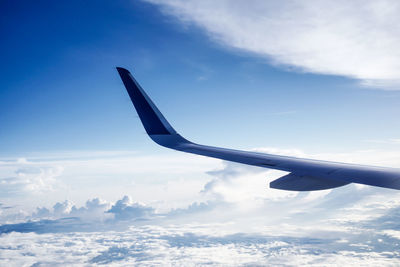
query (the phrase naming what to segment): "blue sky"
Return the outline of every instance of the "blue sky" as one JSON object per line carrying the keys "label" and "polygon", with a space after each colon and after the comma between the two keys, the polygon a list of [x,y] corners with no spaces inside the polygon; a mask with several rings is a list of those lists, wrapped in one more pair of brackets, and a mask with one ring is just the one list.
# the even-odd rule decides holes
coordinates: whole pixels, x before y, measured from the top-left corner
{"label": "blue sky", "polygon": [[366,88],[355,79],[341,76],[313,74],[282,64],[273,64],[270,56],[259,56],[243,49],[235,49],[209,38],[207,32],[196,25],[182,23],[177,19],[162,12],[158,6],[136,1],[105,1],[96,5],[78,1],[63,3],[44,3],[3,3],[2,10],[6,10],[2,28],[4,39],[1,46],[1,125],[0,140],[2,155],[7,156],[33,152],[75,150],[145,150],[154,151],[155,147],[145,136],[113,67],[120,66],[130,69],[176,128],[185,135],[197,141],[241,148],[250,148],[262,146],[295,147],[314,152],[329,150],[342,151],[346,148],[369,148],[377,144],[365,143],[364,140],[386,140],[395,138],[400,129],[398,104],[399,92],[378,90],[373,86]]}
{"label": "blue sky", "polygon": [[115,68],[119,66],[129,69],[178,132],[190,140],[198,143],[303,157],[395,167],[400,167],[400,59],[399,4],[395,1],[256,1],[214,1],[168,0],[118,1],[1,1],[0,6],[0,73],[0,242],[10,246],[0,248],[0,263],[53,265],[59,263],[75,264],[156,265],[161,263],[186,266],[208,264],[235,265],[278,264],[307,265],[318,264],[327,266],[336,264],[381,265],[399,263],[399,195],[398,191],[351,184],[337,189],[306,193],[287,192],[268,188],[268,183],[285,173],[180,153],[157,146],[146,135]]}

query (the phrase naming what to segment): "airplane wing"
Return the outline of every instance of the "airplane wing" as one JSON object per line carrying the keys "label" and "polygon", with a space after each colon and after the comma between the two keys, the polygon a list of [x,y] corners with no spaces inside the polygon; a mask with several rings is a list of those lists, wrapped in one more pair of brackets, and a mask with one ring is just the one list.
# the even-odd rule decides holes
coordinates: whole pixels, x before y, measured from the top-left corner
{"label": "airplane wing", "polygon": [[307,191],[320,190],[338,187],[352,183],[356,183],[394,189],[400,189],[400,169],[369,166],[342,163],[300,158],[245,151],[201,145],[188,141],[175,131],[130,73],[129,71],[123,68],[117,67],[118,72],[123,82],[147,133],[153,141],[162,146],[180,151],[211,157],[244,164],[290,172],[289,174],[275,180],[270,183],[271,188],[296,191]]}

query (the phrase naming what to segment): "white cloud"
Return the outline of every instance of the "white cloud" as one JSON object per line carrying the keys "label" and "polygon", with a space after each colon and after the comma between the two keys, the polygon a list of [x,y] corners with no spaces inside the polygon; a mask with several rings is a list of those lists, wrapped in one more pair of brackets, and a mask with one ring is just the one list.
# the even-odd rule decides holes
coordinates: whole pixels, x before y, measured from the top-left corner
{"label": "white cloud", "polygon": [[202,192],[213,195],[217,198],[229,203],[242,204],[252,202],[249,206],[254,206],[255,202],[260,199],[270,199],[268,200],[286,198],[290,196],[293,197],[297,195],[296,192],[277,190],[269,188],[269,182],[288,173],[286,172],[272,170],[240,164],[228,162],[224,162],[224,168],[216,171],[208,172],[209,174],[213,176],[213,179],[206,184]]}
{"label": "white cloud", "polygon": [[273,63],[290,67],[307,72],[337,75],[359,79],[363,85],[388,89],[400,90],[400,26],[400,3],[395,0],[376,1],[372,0],[306,1],[297,0],[277,1],[263,1],[259,0],[245,1],[232,1],[226,0],[218,1],[206,0],[202,1],[188,0],[144,0],[151,3],[159,5],[165,13],[170,14],[186,24],[192,23],[204,29],[212,39],[228,47],[244,50],[268,58]]}
{"label": "white cloud", "polygon": [[[195,192],[178,207],[167,204],[180,198],[172,198],[162,201],[164,196],[157,196],[160,180],[156,176],[170,170],[171,166],[162,166],[163,171],[153,170],[151,179],[156,181],[152,188],[136,183],[137,191],[143,190],[148,194],[153,194],[156,201],[144,201],[141,195],[123,196],[121,192],[108,201],[95,197],[76,205],[71,200],[53,202],[49,201],[32,212],[23,205],[10,207],[12,202],[2,201],[0,217],[0,243],[5,245],[0,247],[0,264],[31,265],[83,264],[132,265],[224,265],[235,266],[268,264],[307,265],[317,264],[326,266],[338,264],[383,265],[396,262],[400,255],[397,251],[400,210],[399,192],[382,188],[349,186],[318,192],[287,192],[268,188],[268,183],[283,174],[275,171],[232,163],[224,162],[222,166],[218,164],[204,165],[204,170],[209,170],[207,179],[195,184],[191,183],[191,179],[176,180],[170,187],[179,187],[175,192],[186,191]],[[308,155],[297,149],[280,150],[272,148],[255,149],[271,153],[366,163],[382,162],[384,166],[399,163],[399,153],[395,151],[365,151],[343,154]],[[65,174],[71,166],[82,170],[86,176],[93,170],[96,175],[104,172],[99,166],[105,165],[105,171],[111,173],[116,165],[120,167],[119,174],[127,174],[133,169],[124,162],[145,163],[145,159],[133,157],[131,161],[123,157],[123,164],[113,159],[108,167],[109,159],[56,161],[49,160],[45,163],[63,166]],[[169,163],[179,166],[185,163],[185,168],[190,172],[182,171],[182,175],[191,175],[190,167],[199,157],[189,160],[170,159]],[[5,166],[9,166],[11,172],[30,161],[18,162],[9,161]],[[151,166],[142,165],[140,172],[151,171]],[[35,161],[36,166],[44,166],[45,162]],[[89,166],[88,170],[84,170],[83,166]],[[176,169],[173,173],[180,174]]]}
{"label": "white cloud", "polygon": [[43,207],[38,207],[31,217],[33,219],[52,219],[52,220],[56,219],[72,217],[77,217],[84,221],[89,222],[93,221],[96,222],[100,222],[112,218],[112,215],[106,213],[111,207],[111,203],[110,203],[99,198],[95,198],[86,201],[85,206],[79,208],[70,201],[58,202],[50,209]]}
{"label": "white cloud", "polygon": [[[46,156],[33,156],[23,160],[4,158],[0,162],[0,202],[13,206],[23,207],[31,210],[39,206],[46,206],[50,203],[62,202],[66,199],[73,200],[76,205],[82,206],[88,198],[100,198],[115,201],[122,195],[130,195],[145,203],[157,203],[159,209],[168,210],[172,208],[182,208],[193,202],[193,196],[197,195],[209,177],[204,171],[215,168],[221,165],[219,160],[173,152],[156,156],[140,155],[130,152],[92,152],[76,153],[74,158],[71,153]],[[119,195],[114,194],[119,191]]]}
{"label": "white cloud", "polygon": [[59,165],[45,166],[47,165],[35,164],[25,159],[25,157],[17,160],[13,163],[12,170],[6,170],[7,167],[9,167],[9,163],[0,164],[0,166],[3,165],[5,170],[3,170],[8,177],[0,177],[0,190],[2,197],[7,196],[26,194],[37,194],[52,191],[57,184],[56,178],[61,175],[63,171],[63,167]]}
{"label": "white cloud", "polygon": [[269,235],[264,232],[260,232],[256,234],[225,234],[226,224],[201,225],[195,224],[187,225],[151,226],[133,227],[124,232],[110,231],[62,234],[58,233],[41,234],[25,233],[12,233],[0,236],[1,247],[0,252],[0,265],[11,265],[19,266],[36,264],[37,266],[106,264],[108,266],[156,266],[160,265],[189,266],[215,265],[230,266],[286,265],[295,266],[305,265],[330,266],[344,265],[348,266],[357,265],[364,266],[399,265],[399,255],[396,243],[400,242],[396,237],[370,231],[359,234],[348,231],[345,237],[341,236],[328,237],[316,234],[311,237],[294,237],[279,235]]}
{"label": "white cloud", "polygon": [[[67,201],[54,205],[52,211],[48,210],[37,223],[31,221],[14,225],[0,226],[0,243],[8,245],[0,246],[0,265],[11,264],[20,265],[95,264],[103,264],[119,266],[134,265],[142,266],[169,265],[195,266],[200,265],[227,265],[232,266],[255,265],[336,265],[340,263],[346,265],[385,265],[400,262],[397,245],[400,241],[397,229],[399,229],[399,208],[398,193],[394,191],[376,191],[369,187],[358,190],[354,187],[346,187],[330,191],[313,199],[309,199],[310,194],[299,193],[283,199],[270,197],[267,189],[262,204],[252,209],[240,209],[243,203],[256,204],[257,199],[246,198],[228,206],[222,199],[211,203],[196,203],[178,211],[174,210],[163,218],[148,215],[155,210],[135,202],[125,196],[113,204],[97,199],[88,201],[84,207],[78,208]],[[116,216],[107,222],[101,219],[104,214],[110,215],[109,210]],[[238,176],[227,178],[239,180],[247,178],[242,171]],[[147,218],[147,221],[137,221],[136,218]],[[59,218],[55,220],[43,219],[48,217]],[[77,219],[70,219],[71,216],[82,216]],[[85,217],[88,213],[94,216]],[[3,231],[8,229],[16,232]],[[99,211],[93,215],[93,211]]]}
{"label": "white cloud", "polygon": [[130,197],[125,195],[122,199],[117,201],[107,212],[113,214],[114,214],[116,220],[133,220],[139,218],[147,218],[153,215],[155,210],[151,207],[147,207],[146,205],[139,203],[134,203]]}

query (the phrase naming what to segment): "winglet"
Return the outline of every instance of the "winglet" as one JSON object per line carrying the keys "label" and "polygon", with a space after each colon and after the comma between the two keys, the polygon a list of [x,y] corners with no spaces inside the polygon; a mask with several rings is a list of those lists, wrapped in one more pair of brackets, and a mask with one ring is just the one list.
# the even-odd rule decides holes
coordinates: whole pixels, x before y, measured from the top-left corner
{"label": "winglet", "polygon": [[122,80],[139,116],[146,131],[150,137],[153,135],[172,135],[177,134],[173,128],[164,117],[158,109],[133,77],[129,71],[121,67],[117,67],[117,70]]}

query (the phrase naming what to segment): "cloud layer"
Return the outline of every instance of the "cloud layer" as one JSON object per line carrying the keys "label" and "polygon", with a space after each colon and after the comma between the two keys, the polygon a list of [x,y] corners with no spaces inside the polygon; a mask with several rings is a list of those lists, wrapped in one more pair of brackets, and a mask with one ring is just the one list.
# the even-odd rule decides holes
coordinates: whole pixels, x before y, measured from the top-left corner
{"label": "cloud layer", "polygon": [[[14,199],[2,198],[0,206],[0,244],[0,265],[12,264],[17,265],[95,265],[99,264],[123,266],[130,265],[146,266],[163,265],[227,265],[231,266],[258,265],[322,265],[326,266],[338,264],[380,265],[400,264],[399,248],[400,244],[400,196],[398,191],[364,186],[350,185],[332,190],[316,192],[287,192],[268,188],[268,182],[281,176],[282,172],[225,162],[205,165],[204,170],[209,170],[206,179],[194,184],[190,178],[173,181],[172,186],[177,195],[180,191],[195,192],[180,205],[170,205],[170,202],[182,202],[182,198],[167,198],[163,195],[157,195],[161,188],[168,189],[169,185],[161,183],[156,177],[164,172],[154,170],[148,179],[157,181],[152,185],[136,183],[133,193],[143,191],[153,198],[145,198],[141,195],[118,196],[111,200],[103,197],[95,197],[77,204],[69,200],[53,202],[49,200],[32,210],[23,205],[13,207]],[[123,170],[122,159],[62,160],[4,160],[2,164],[5,177],[30,166],[36,170],[49,169],[59,166],[65,171],[54,177],[56,183],[62,178],[64,182],[74,177],[70,175],[63,179],[65,172],[78,173],[70,168],[74,166],[86,174],[95,170],[99,173],[130,173],[131,169]],[[344,161],[397,166],[400,160],[398,151],[363,151],[338,155],[313,155],[319,158]],[[265,148],[258,151],[297,156],[314,157],[297,150],[281,150]],[[195,164],[173,159],[174,166]],[[142,163],[143,159],[130,157],[126,162]],[[151,166],[139,165],[147,172],[151,171]],[[188,169],[181,174],[189,177],[192,172]],[[47,196],[47,191],[42,191],[43,197]],[[121,192],[113,188],[112,193]],[[82,166],[89,167],[90,171],[86,170]],[[119,183],[124,180],[113,179]],[[116,164],[120,168],[115,171]],[[88,184],[90,190],[93,184]]]}
{"label": "cloud layer", "polygon": [[[193,224],[174,226],[151,226],[133,227],[124,232],[109,231],[105,232],[74,232],[67,235],[58,233],[39,234],[29,233],[12,233],[0,236],[1,245],[0,256],[0,263],[5,266],[12,262],[17,266],[27,265],[40,266],[46,266],[62,264],[67,265],[94,265],[103,264],[109,266],[201,266],[205,265],[242,266],[263,266],[267,265],[294,266],[304,265],[333,266],[343,265],[348,266],[357,265],[366,266],[399,265],[398,245],[399,239],[386,234],[367,231],[363,233],[348,234],[345,239],[340,235],[332,237],[298,237],[267,235],[263,233],[253,234],[224,234],[224,228],[230,225],[200,225]],[[213,229],[223,234],[213,233],[209,229]]]}
{"label": "cloud layer", "polygon": [[0,265],[12,263],[16,265],[101,264],[121,266],[132,265],[143,266],[166,265],[172,264],[185,266],[214,265],[244,266],[249,265],[322,265],[327,266],[340,264],[351,265],[381,265],[400,264],[400,228],[399,195],[397,191],[363,186],[350,185],[338,189],[307,193],[286,192],[266,188],[265,176],[269,180],[278,177],[281,173],[227,162],[224,168],[210,173],[213,178],[203,188],[202,193],[213,197],[207,202],[195,202],[185,208],[172,209],[168,212],[160,212],[156,208],[133,201],[131,197],[125,196],[113,203],[96,198],[87,201],[81,208],[68,201],[55,203],[52,208],[38,208],[21,223],[8,224],[0,226],[0,244],[7,244],[0,247]]}
{"label": "cloud layer", "polygon": [[393,0],[375,1],[371,0],[365,1],[356,0],[352,1],[320,1],[316,0],[308,1],[293,0],[281,1],[233,1],[225,0],[221,1],[169,0],[145,0],[161,7],[164,12],[177,18],[185,24],[194,24],[204,29],[212,39],[228,47],[244,50],[267,58],[273,63],[312,73],[338,75],[358,79],[363,85],[388,89],[400,90],[400,22],[400,2]]}

